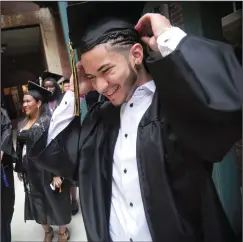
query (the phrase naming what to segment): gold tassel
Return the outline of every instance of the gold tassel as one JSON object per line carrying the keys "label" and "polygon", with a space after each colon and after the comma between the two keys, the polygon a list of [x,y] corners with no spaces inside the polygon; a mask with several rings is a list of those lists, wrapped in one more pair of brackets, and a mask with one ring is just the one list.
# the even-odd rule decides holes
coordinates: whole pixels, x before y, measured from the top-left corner
{"label": "gold tassel", "polygon": [[70,54],[71,60],[71,65],[73,77],[74,90],[75,100],[74,114],[75,116],[79,116],[80,114],[80,107],[79,90],[79,86],[77,72],[76,66],[75,59],[74,51],[72,47],[72,43],[69,41]]}
{"label": "gold tassel", "polygon": [[62,81],[62,93],[64,93],[64,83]]}
{"label": "gold tassel", "polygon": [[39,77],[39,84],[42,88],[43,85],[43,82],[42,77]]}

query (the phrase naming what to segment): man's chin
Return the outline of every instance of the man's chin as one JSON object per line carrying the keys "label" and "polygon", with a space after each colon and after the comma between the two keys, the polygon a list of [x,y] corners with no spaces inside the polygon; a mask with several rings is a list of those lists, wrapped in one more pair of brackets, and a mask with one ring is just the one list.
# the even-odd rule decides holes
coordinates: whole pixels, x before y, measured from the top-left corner
{"label": "man's chin", "polygon": [[121,106],[124,102],[125,104],[125,98],[123,99],[121,99],[117,100],[119,99],[114,100],[110,100],[111,103],[115,106]]}

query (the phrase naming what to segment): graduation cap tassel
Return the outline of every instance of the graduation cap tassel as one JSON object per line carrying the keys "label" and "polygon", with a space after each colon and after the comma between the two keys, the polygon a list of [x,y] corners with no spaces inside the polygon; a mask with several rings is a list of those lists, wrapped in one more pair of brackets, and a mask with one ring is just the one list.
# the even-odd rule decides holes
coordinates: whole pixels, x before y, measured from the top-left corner
{"label": "graduation cap tassel", "polygon": [[42,88],[43,85],[43,82],[42,77],[39,77],[39,84]]}
{"label": "graduation cap tassel", "polygon": [[62,81],[62,93],[64,93],[64,83]]}
{"label": "graduation cap tassel", "polygon": [[77,72],[75,60],[74,51],[72,47],[72,43],[69,41],[70,54],[71,60],[71,65],[73,77],[74,91],[75,97],[75,101],[74,114],[75,116],[79,116],[80,111],[80,107],[79,90],[79,86]]}

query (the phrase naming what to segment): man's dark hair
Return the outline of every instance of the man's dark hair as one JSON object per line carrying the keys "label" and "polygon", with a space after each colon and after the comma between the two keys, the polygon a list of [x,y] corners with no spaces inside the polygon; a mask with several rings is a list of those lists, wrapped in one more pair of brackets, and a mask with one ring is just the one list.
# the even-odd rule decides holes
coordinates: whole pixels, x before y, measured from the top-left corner
{"label": "man's dark hair", "polygon": [[65,79],[63,82],[63,84],[70,83],[70,80],[69,79]]}
{"label": "man's dark hair", "polygon": [[143,62],[143,64],[147,72],[149,72],[149,71],[146,65],[146,59],[148,56],[147,50],[144,44],[140,39],[139,35],[136,30],[132,29],[125,29],[127,30],[123,30],[115,31],[110,33],[98,43],[100,44],[107,43],[109,44],[116,49],[121,50],[125,50],[129,49],[133,45],[137,43],[141,44],[143,48],[144,57]]}

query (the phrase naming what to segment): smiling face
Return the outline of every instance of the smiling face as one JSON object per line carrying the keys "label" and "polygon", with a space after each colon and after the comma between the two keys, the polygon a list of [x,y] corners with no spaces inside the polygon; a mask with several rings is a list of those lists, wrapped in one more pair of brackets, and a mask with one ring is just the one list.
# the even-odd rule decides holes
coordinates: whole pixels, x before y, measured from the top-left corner
{"label": "smiling face", "polygon": [[23,102],[23,107],[24,111],[27,116],[36,116],[36,115],[39,111],[39,109],[38,107],[42,106],[41,105],[41,100],[37,101],[30,95],[24,95]]}
{"label": "smiling face", "polygon": [[105,96],[110,100],[113,105],[120,105],[125,102],[131,91],[132,90],[137,79],[137,71],[134,64],[141,64],[143,57],[143,50],[141,44],[136,44],[130,48],[125,50],[119,50],[114,47],[110,47],[109,44],[101,44],[87,52],[82,55],[81,60],[85,73],[85,77],[90,80],[94,89]]}

